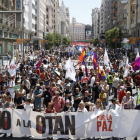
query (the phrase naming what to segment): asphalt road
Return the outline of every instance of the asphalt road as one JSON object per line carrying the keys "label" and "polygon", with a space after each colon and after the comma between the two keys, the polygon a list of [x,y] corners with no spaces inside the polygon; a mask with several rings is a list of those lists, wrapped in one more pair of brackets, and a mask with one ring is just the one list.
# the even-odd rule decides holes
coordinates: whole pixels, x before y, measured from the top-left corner
{"label": "asphalt road", "polygon": [[[6,138],[2,138],[3,134],[1,135],[0,136],[0,140],[26,140],[24,139],[29,140],[41,140],[39,139],[44,140],[46,140],[46,138],[38,138],[36,137],[32,138],[26,137],[19,135],[13,135],[13,138],[9,137],[9,134]],[[104,137],[101,139],[106,140],[111,140],[111,137]],[[135,138],[126,138],[126,140],[132,140]],[[132,92],[133,92],[134,95],[136,92],[136,91],[134,88]],[[136,103],[136,101],[137,96],[136,95],[134,97]],[[110,100],[114,97],[112,96],[110,96],[109,99]],[[118,138],[113,138],[113,140],[118,140]],[[96,138],[96,140],[99,140],[99,138]],[[124,140],[124,138],[119,139],[122,140]],[[140,137],[137,138],[140,140]],[[58,139],[61,140],[65,140],[63,139]],[[88,140],[90,140],[89,138]]]}

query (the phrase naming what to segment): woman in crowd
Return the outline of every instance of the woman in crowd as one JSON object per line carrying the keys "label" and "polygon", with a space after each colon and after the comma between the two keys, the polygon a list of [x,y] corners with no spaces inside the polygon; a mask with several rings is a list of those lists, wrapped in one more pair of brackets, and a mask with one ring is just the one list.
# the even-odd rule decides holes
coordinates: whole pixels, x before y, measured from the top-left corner
{"label": "woman in crowd", "polygon": [[73,112],[73,108],[70,104],[70,100],[68,98],[65,103],[65,105],[62,110],[62,112]]}
{"label": "woman in crowd", "polygon": [[107,84],[107,80],[105,80],[105,84],[103,85],[104,91],[105,92],[107,97],[106,100],[107,106],[109,103],[109,85]]}
{"label": "woman in crowd", "polygon": [[86,108],[85,109],[85,105],[84,102],[80,102],[79,105],[78,110],[77,108],[77,112],[88,112]]}
{"label": "woman in crowd", "polygon": [[34,108],[34,105],[31,101],[31,99],[26,99],[25,103],[24,104],[24,111],[31,110],[31,112]]}

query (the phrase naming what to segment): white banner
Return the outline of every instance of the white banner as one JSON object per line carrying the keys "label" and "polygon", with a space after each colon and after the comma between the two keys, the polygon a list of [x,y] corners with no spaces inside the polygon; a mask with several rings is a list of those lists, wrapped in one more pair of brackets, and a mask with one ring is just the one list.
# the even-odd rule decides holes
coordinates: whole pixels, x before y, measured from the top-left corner
{"label": "white banner", "polygon": [[64,113],[50,114],[52,113],[45,114],[37,112],[29,111],[17,110],[16,108],[15,110],[9,109],[0,109],[0,132],[5,133],[9,133],[27,135],[31,135],[39,137],[44,137],[65,138],[83,138],[101,136],[127,137],[131,137],[140,136],[139,129],[140,131],[140,120],[139,122],[140,111],[132,110],[118,110],[120,111],[112,110],[108,111],[92,112],[83,113],[79,112],[68,113]]}

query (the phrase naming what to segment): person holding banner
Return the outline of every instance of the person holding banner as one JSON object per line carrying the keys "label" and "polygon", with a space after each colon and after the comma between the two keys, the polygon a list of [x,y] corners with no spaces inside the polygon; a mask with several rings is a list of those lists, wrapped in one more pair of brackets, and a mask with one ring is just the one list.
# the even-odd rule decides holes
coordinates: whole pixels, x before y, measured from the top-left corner
{"label": "person holding banner", "polygon": [[[15,104],[11,101],[11,96],[7,96],[6,98],[6,102],[4,104],[3,109],[8,108],[14,109],[15,108]],[[7,134],[6,132],[3,136],[4,139],[7,135]],[[11,132],[10,137],[13,137],[12,133]]]}

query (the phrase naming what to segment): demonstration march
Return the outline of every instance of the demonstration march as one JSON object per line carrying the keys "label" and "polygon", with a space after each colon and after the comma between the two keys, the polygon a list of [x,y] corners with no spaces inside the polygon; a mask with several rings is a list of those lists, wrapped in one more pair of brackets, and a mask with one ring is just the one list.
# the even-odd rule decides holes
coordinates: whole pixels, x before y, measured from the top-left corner
{"label": "demonstration march", "polygon": [[[10,52],[7,56],[7,65],[1,66],[0,79],[0,134],[4,139],[9,133],[11,138],[15,134],[19,134],[25,136],[37,137],[51,139],[59,138],[68,139],[73,139],[88,138],[95,139],[95,137],[99,137],[102,139],[103,136],[115,137],[119,139],[127,137],[135,137],[136,140],[140,135],[139,131],[140,125],[139,119],[140,113],[140,96],[139,92],[140,84],[140,61],[139,52],[132,53],[132,49],[128,50],[124,48],[114,50],[110,48],[105,48],[98,45],[97,47],[91,46],[87,43],[80,43],[78,44],[72,44],[69,46],[62,46],[48,50],[35,50],[25,51],[24,58],[20,53],[16,53],[16,57],[12,58]],[[137,91],[134,93],[134,89]],[[134,99],[136,96],[136,102]]]}

